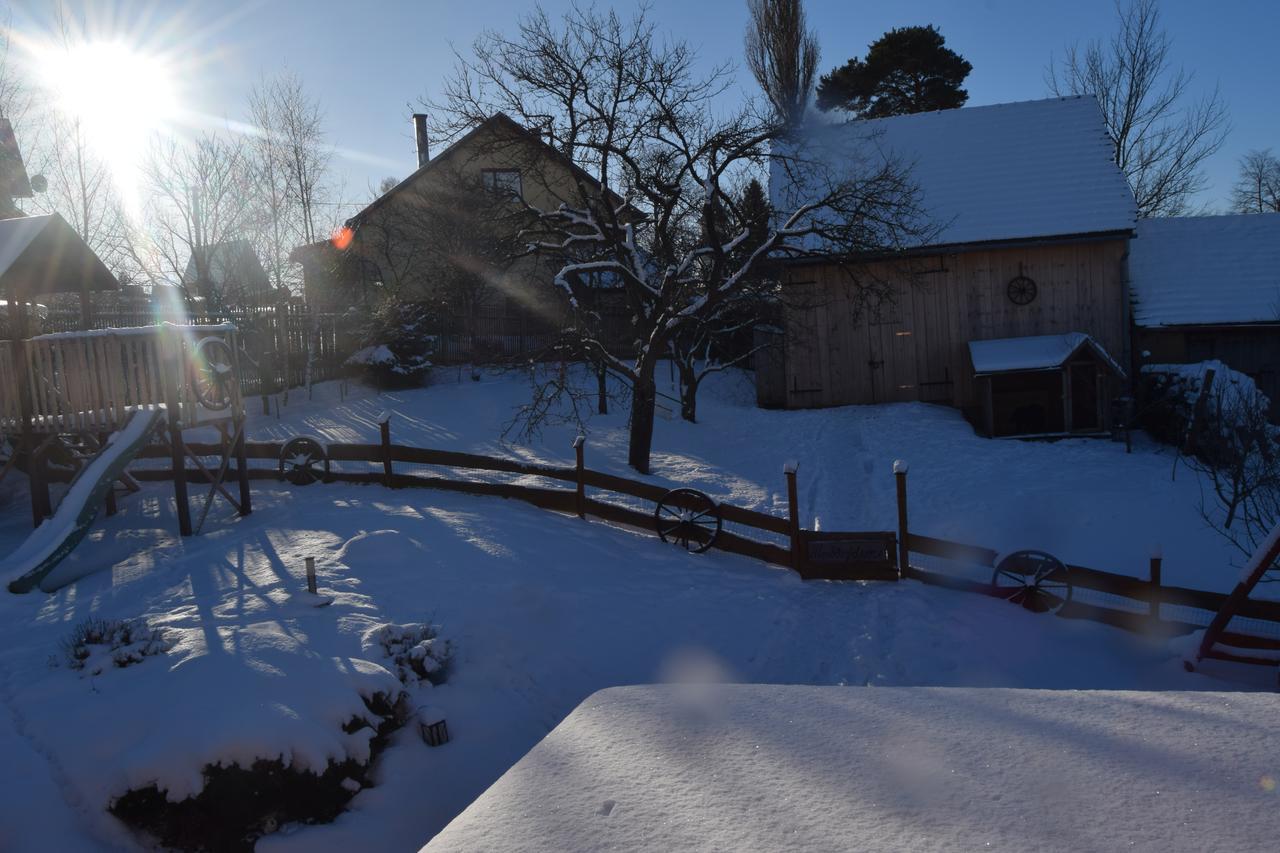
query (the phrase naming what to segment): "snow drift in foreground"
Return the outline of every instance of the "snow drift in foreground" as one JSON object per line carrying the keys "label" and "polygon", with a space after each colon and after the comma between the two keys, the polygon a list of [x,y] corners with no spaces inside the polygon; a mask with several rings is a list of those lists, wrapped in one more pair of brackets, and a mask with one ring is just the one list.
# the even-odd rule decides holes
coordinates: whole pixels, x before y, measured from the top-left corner
{"label": "snow drift in foreground", "polygon": [[621,687],[595,694],[442,832],[423,851],[738,850],[916,850],[939,849],[1064,850],[1272,850],[1280,829],[1275,793],[1280,734],[1265,722],[1275,713],[1273,695],[914,688],[745,686]]}

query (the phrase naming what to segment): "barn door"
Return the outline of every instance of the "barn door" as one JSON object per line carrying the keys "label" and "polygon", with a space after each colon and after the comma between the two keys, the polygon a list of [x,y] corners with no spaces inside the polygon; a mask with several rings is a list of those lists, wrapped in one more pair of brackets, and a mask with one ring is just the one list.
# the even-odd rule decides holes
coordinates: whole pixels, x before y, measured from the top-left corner
{"label": "barn door", "polygon": [[910,295],[899,293],[868,307],[866,328],[869,349],[867,362],[874,402],[878,403],[919,400],[919,395],[916,358],[916,344],[911,322],[911,306],[902,302]]}
{"label": "barn door", "polygon": [[790,285],[791,294],[787,308],[786,361],[787,400],[789,406],[800,407],[821,405],[824,389],[822,362],[825,352],[827,333],[824,307],[816,302],[816,285],[809,283]]}

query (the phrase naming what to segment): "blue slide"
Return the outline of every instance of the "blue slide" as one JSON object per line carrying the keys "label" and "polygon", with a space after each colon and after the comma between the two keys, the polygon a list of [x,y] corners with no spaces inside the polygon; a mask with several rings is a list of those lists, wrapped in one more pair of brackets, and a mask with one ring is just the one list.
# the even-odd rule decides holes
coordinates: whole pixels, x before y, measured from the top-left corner
{"label": "blue slide", "polygon": [[0,561],[0,578],[10,578],[7,589],[14,593],[26,593],[37,587],[46,592],[54,592],[74,578],[50,579],[49,574],[84,538],[114,484],[147,441],[152,431],[166,414],[162,409],[133,412],[121,429],[111,435],[107,442],[77,475],[53,516],[45,521],[9,556]]}

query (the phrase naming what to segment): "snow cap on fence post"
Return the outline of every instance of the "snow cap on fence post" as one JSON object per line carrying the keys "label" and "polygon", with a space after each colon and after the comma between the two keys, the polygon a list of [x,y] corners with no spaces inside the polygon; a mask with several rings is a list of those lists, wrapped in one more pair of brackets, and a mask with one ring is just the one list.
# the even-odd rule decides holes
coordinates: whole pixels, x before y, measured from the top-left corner
{"label": "snow cap on fence post", "polygon": [[584,445],[585,441],[585,435],[579,433],[573,441],[572,447],[576,449]]}
{"label": "snow cap on fence post", "polygon": [[797,460],[792,459],[786,461],[783,466],[784,474],[794,474],[797,472],[799,464]]}
{"label": "snow cap on fence post", "polygon": [[377,423],[380,424],[388,423],[391,421],[393,413],[389,410],[383,410],[377,417]]}
{"label": "snow cap on fence post", "polygon": [[893,474],[904,474],[908,473],[908,464],[905,460],[897,459],[893,462]]}

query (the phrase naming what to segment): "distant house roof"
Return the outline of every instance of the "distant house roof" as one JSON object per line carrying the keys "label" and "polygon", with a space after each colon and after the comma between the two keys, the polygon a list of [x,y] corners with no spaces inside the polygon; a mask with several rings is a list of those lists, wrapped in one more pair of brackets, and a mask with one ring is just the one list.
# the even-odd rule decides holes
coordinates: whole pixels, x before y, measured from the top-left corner
{"label": "distant house roof", "polygon": [[1140,326],[1212,325],[1221,324],[1280,323],[1280,213],[1147,219],[1138,223],[1137,237],[1130,246],[1129,270],[1135,323]]}
{"label": "distant house roof", "polygon": [[11,123],[7,118],[0,117],[0,195],[8,199],[32,197],[32,189],[28,175]]}
{"label": "distant house roof", "polygon": [[[242,294],[261,294],[271,289],[269,277],[252,245],[245,239],[234,239],[218,243],[206,248],[209,258],[209,273],[214,287],[222,294],[227,294],[229,287]],[[196,258],[193,252],[181,279],[185,285],[197,284]]]}
{"label": "distant house roof", "polygon": [[1084,348],[1091,350],[1121,376],[1125,373],[1100,344],[1087,334],[1073,331],[1065,334],[1033,336],[975,341],[968,342],[975,375],[987,375],[1001,373],[1058,369]]}
{"label": "distant house roof", "polygon": [[57,214],[0,219],[0,295],[26,300],[55,293],[77,293],[83,291],[115,290],[118,286],[116,278],[77,233]]}
{"label": "distant house roof", "polygon": [[[415,182],[421,176],[449,159],[451,154],[465,147],[474,137],[485,129],[500,126],[510,130],[532,142],[544,147],[551,156],[558,160],[577,176],[594,186],[599,184],[593,177],[557,148],[549,144],[537,133],[525,127],[504,113],[498,112],[483,121],[479,122],[462,136],[449,145],[442,151],[348,220],[347,225],[354,227],[363,219]],[[610,195],[619,203],[623,199],[610,191]]]}
{"label": "distant house roof", "polygon": [[[920,188],[922,205],[937,235],[927,243],[938,246],[1091,235],[1131,231],[1136,221],[1136,204],[1122,171],[1117,167],[1098,104],[1092,95],[965,108],[807,127],[785,150],[835,169],[847,163],[850,169],[892,158],[910,167],[910,179]],[[771,169],[770,190],[772,204],[781,214],[794,209],[811,194],[788,174],[784,165],[775,161]]]}

